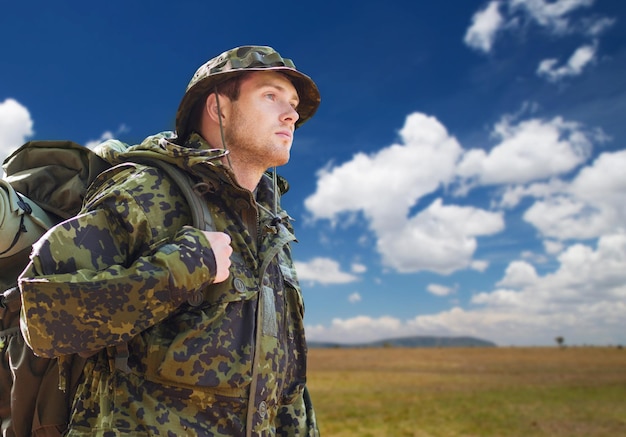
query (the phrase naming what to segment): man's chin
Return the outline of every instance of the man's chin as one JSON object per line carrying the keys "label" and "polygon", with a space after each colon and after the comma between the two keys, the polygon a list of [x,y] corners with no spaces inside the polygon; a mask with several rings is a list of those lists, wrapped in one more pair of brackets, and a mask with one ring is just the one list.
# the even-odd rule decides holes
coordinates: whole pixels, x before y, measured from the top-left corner
{"label": "man's chin", "polygon": [[277,161],[276,165],[275,163],[275,167],[278,167],[286,165],[289,161],[289,157],[286,158],[286,159],[279,161]]}

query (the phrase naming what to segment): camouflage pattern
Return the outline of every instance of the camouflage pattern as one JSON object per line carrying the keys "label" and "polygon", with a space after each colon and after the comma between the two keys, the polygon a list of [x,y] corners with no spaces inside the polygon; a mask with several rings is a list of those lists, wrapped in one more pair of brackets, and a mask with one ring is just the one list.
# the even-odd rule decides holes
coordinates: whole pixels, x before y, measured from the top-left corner
{"label": "camouflage pattern", "polygon": [[[108,159],[122,162],[157,156],[180,167],[196,178],[213,215],[215,228],[231,235],[233,248],[231,275],[224,283],[213,284],[216,263],[205,235],[190,225],[190,212],[182,194],[161,170],[140,164],[122,165],[102,174],[87,195],[85,206],[79,215],[52,228],[36,246],[30,263],[20,280],[23,301],[22,328],[26,340],[36,353],[48,357],[72,354],[90,355],[74,403],[68,436],[186,436],[318,436],[315,417],[306,387],[306,347],[304,335],[302,297],[289,246],[295,239],[289,216],[279,206],[277,219],[272,213],[274,197],[271,176],[263,176],[255,195],[234,183],[234,174],[218,160],[226,151],[212,148],[195,133],[184,147],[171,143],[172,133],[147,138],[142,144],[125,149],[124,145],[111,140],[100,152]],[[127,343],[129,374],[114,368],[116,346]]]}
{"label": "camouflage pattern", "polygon": [[198,99],[206,94],[222,81],[246,71],[265,71],[270,70],[279,71],[289,77],[297,91],[300,101],[297,110],[299,118],[295,125],[296,129],[313,116],[317,109],[321,100],[319,91],[316,85],[310,77],[298,71],[291,59],[284,58],[271,47],[263,46],[243,46],[229,50],[210,60],[198,68],[188,85],[177,112],[176,121],[176,130],[181,139],[186,139],[188,133],[188,125],[189,117],[193,107]]}

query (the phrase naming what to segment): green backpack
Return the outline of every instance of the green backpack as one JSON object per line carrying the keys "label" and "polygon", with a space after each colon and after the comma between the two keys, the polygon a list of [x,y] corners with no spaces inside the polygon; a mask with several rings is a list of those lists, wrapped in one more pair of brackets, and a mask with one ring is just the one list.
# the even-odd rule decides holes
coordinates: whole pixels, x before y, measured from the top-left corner
{"label": "green backpack", "polygon": [[[32,245],[53,225],[77,214],[81,208],[87,188],[100,173],[113,166],[90,149],[69,141],[32,141],[23,145],[5,160],[2,167],[6,175],[0,182],[0,435],[20,437],[37,436],[61,436],[67,428],[72,400],[81,377],[85,359],[76,355],[62,361],[35,356],[24,340],[20,330],[21,299],[16,280],[28,263]],[[207,205],[194,189],[192,180],[182,171],[170,164],[152,159],[141,163],[162,168],[179,187],[189,203],[194,227],[210,230],[211,220]]]}

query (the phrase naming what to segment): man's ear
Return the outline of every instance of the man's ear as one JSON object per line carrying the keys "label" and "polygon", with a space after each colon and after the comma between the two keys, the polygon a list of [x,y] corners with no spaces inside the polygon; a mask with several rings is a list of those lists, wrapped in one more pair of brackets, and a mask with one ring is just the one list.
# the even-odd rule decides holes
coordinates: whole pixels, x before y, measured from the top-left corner
{"label": "man's ear", "polygon": [[[207,98],[205,102],[205,107],[204,109],[214,123],[219,123],[220,113],[221,111],[222,122],[223,124],[227,120],[230,112],[230,100],[226,97],[222,95],[217,97],[217,93],[211,93]],[[219,107],[217,99],[218,99],[219,97]]]}

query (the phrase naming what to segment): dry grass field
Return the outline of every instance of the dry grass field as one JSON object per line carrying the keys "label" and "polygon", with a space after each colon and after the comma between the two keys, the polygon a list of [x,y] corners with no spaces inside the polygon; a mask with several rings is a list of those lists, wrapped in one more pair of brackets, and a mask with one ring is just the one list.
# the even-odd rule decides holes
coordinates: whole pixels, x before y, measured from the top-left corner
{"label": "dry grass field", "polygon": [[614,348],[465,348],[418,349],[392,348],[368,349],[311,349],[309,353],[309,387],[318,416],[322,437],[372,436],[413,437],[491,436],[610,437],[626,436],[626,350]]}

